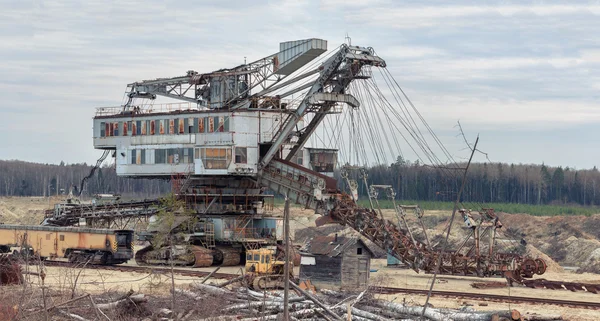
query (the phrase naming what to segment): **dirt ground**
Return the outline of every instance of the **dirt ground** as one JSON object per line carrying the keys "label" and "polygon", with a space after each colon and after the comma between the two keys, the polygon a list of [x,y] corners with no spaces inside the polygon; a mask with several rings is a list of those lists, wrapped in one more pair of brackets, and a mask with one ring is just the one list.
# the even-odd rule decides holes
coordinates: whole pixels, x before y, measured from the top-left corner
{"label": "dirt ground", "polygon": [[[600,215],[588,217],[536,217],[524,214],[500,214],[500,218],[504,224],[504,234],[512,233],[514,237],[527,239],[528,244],[557,259],[563,264],[570,265],[585,264],[592,256],[600,254]],[[165,294],[169,292],[171,279],[170,275],[152,274],[86,269],[82,270],[52,267],[47,267],[46,284],[59,289],[71,289],[77,279],[77,291],[98,292],[121,290],[126,291],[130,289],[148,294]],[[472,288],[469,284],[477,280],[491,281],[487,279],[443,276],[435,286],[435,290],[459,291],[524,296],[554,298],[596,302],[600,301],[600,295],[581,292],[557,291],[524,288],[480,289]],[[50,208],[55,199],[50,201],[46,198],[0,198],[0,220],[5,223],[39,224],[43,218],[43,210]],[[371,273],[371,282],[375,285],[379,285],[428,289],[431,275],[418,274],[413,271],[387,267],[385,259],[372,260],[371,266],[378,271]],[[568,320],[600,320],[600,311],[588,310],[554,306],[540,306],[491,302],[482,302],[467,300],[476,310],[516,309],[522,312],[561,315]],[[317,217],[313,211],[292,207],[291,235],[296,235],[294,242],[301,244],[310,234],[355,233],[336,225],[327,226],[316,229],[314,222]],[[577,281],[591,283],[600,283],[600,275],[588,273],[578,274],[564,271],[558,264],[541,277],[551,280]],[[450,213],[446,211],[425,211],[425,220],[428,235],[439,235],[446,227]],[[435,307],[446,307],[457,308],[463,306],[465,300],[450,299],[433,297],[430,301]],[[396,302],[406,301],[422,304],[426,301],[423,296],[398,294],[385,296]],[[462,220],[456,220],[451,233],[451,240],[458,241],[464,234]],[[175,282],[178,287],[183,287],[199,279],[175,275]],[[407,218],[412,229],[419,230],[416,219],[409,213]],[[224,267],[219,272],[226,273],[239,273],[239,267]],[[384,210],[384,216],[395,222],[396,218],[393,210]],[[278,208],[275,213],[281,214],[283,210]],[[200,270],[212,271],[211,267]],[[212,280],[217,283],[222,280]]]}
{"label": "dirt ground", "polygon": [[[171,278],[170,274],[124,272],[95,269],[78,269],[59,267],[47,267],[45,284],[57,290],[71,291],[75,283],[78,293],[92,293],[97,294],[109,292],[119,292],[132,290],[150,295],[164,295],[169,293],[171,286]],[[434,307],[459,308],[468,305],[477,310],[495,310],[516,309],[522,313],[550,315],[561,315],[566,320],[600,320],[600,311],[589,310],[547,305],[541,306],[526,304],[514,304],[484,301],[431,297],[430,302]],[[434,286],[435,290],[493,294],[532,297],[568,299],[572,300],[596,302],[600,301],[600,295],[581,292],[557,291],[523,288],[518,287],[497,289],[475,289],[470,286],[471,282],[490,281],[490,279],[448,276],[441,276]],[[411,270],[387,267],[385,259],[372,260],[372,269],[377,270],[371,273],[370,283],[376,286],[391,286],[416,289],[428,289],[431,281],[431,275],[417,273]],[[548,273],[543,276],[548,279],[557,280],[589,282],[600,282],[598,275],[586,273],[582,274],[566,273]],[[424,304],[426,296],[405,294],[376,295],[395,302],[406,302],[410,304]],[[187,288],[190,283],[197,282],[200,278],[175,275],[175,283],[177,288]],[[219,270],[220,273],[239,273],[241,267],[224,267]],[[217,284],[225,280],[219,279],[212,279],[208,282]],[[40,282],[36,277],[30,276],[31,280],[34,284]],[[214,268],[199,268],[195,269],[209,272]],[[37,266],[27,266],[31,270],[36,272]],[[136,265],[133,261],[126,265]],[[296,276],[298,272],[296,267]]]}

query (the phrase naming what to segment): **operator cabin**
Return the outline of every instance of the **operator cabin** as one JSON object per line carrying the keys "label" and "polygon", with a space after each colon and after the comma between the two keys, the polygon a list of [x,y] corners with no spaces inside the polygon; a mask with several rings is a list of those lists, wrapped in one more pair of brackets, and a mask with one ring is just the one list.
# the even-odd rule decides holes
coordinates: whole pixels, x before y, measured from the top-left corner
{"label": "operator cabin", "polygon": [[301,281],[309,281],[318,288],[325,288],[333,290],[354,290],[363,289],[367,287],[369,279],[370,265],[370,260],[373,256],[373,253],[360,238],[352,237],[344,237],[336,235],[334,236],[317,236],[308,241],[301,250],[301,260],[299,276]]}

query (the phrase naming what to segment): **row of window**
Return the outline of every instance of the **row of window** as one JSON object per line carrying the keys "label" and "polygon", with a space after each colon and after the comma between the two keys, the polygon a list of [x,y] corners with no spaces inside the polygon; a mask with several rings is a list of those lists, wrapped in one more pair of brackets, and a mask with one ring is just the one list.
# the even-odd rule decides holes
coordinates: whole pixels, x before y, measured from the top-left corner
{"label": "row of window", "polygon": [[229,132],[229,117],[221,116],[210,117],[166,119],[156,120],[122,121],[120,122],[100,122],[100,137],[123,136],[156,135],[179,134],[184,134],[222,132]]}
{"label": "row of window", "polygon": [[[130,150],[130,155],[129,164],[181,164],[193,163],[192,155],[197,159],[201,159],[206,169],[227,169],[232,161],[232,148],[195,148],[195,152],[193,148],[171,148],[169,149],[146,149]],[[242,164],[247,163],[247,147],[235,147],[235,163]]]}

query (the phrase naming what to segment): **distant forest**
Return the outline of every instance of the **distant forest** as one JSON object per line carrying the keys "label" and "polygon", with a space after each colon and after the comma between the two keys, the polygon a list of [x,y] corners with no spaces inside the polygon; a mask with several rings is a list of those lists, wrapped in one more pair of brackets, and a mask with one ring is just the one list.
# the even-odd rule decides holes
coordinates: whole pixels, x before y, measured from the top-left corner
{"label": "distant forest", "polygon": [[[493,203],[548,204],[565,204],[596,205],[600,204],[600,172],[596,169],[579,170],[541,165],[490,163],[475,163],[470,166],[467,176],[467,183],[461,200],[465,202]],[[368,184],[392,185],[397,193],[395,198],[405,200],[440,201],[454,201],[461,183],[464,164],[455,165],[451,168],[436,168],[400,158],[390,166],[376,166],[368,169]],[[6,161],[0,160],[0,196],[44,196],[65,193],[73,186],[76,194],[82,179],[90,173],[92,166],[85,164],[63,164],[57,165],[33,163],[12,160]],[[104,167],[97,170],[84,187],[84,195],[92,195],[98,193],[116,193],[135,198],[151,197],[167,193],[172,189],[168,180],[124,178],[117,176],[113,167]],[[368,189],[359,181],[359,194],[366,195]],[[379,199],[384,199],[386,195],[380,195]]]}
{"label": "distant forest", "polygon": [[[66,164],[62,161],[59,165],[34,163],[12,160],[0,160],[0,196],[42,196],[66,194],[73,188],[73,193],[77,195],[82,179],[90,174],[92,166],[85,164]],[[168,193],[171,189],[170,183],[166,180],[125,178],[117,176],[114,167],[103,167],[97,169],[94,174],[87,181],[83,189],[85,196],[102,193],[115,193],[136,198],[147,198]]]}

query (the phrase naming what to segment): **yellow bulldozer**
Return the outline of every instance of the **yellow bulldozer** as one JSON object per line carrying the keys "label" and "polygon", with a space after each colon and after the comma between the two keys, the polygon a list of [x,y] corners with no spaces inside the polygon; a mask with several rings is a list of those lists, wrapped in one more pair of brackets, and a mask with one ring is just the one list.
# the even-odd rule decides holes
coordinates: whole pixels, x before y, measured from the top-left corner
{"label": "yellow bulldozer", "polygon": [[[282,288],[284,284],[284,272],[285,260],[280,260],[275,256],[276,251],[272,249],[260,248],[261,249],[249,250],[246,251],[246,262],[245,266],[246,274],[245,276],[248,283],[250,285],[256,290],[270,289],[277,288]],[[293,272],[294,260],[291,260],[289,269],[290,279],[293,280]]]}

